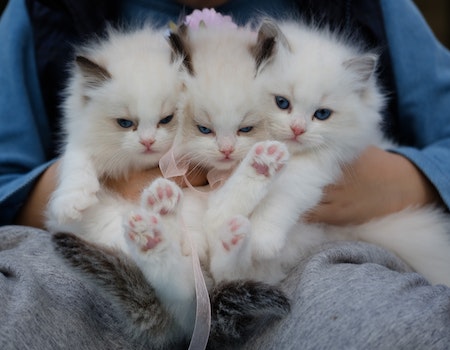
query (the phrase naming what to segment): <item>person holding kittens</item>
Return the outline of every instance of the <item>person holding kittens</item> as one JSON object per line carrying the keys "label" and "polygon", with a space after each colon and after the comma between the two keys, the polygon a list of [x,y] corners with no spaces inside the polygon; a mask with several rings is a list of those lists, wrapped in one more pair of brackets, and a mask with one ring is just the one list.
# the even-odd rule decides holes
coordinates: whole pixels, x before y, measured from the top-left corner
{"label": "person holding kittens", "polygon": [[[94,290],[83,286],[78,276],[58,264],[47,233],[32,228],[43,228],[42,213],[55,184],[57,131],[60,116],[58,92],[64,85],[65,64],[70,58],[70,45],[95,33],[100,33],[106,21],[126,20],[151,15],[163,25],[176,19],[183,10],[188,14],[193,8],[216,7],[217,11],[232,14],[236,21],[245,22],[260,10],[274,16],[295,10],[301,14],[314,13],[333,24],[357,25],[370,44],[382,48],[380,76],[389,94],[386,118],[386,132],[402,145],[390,152],[371,147],[348,169],[340,182],[327,188],[321,204],[307,216],[310,222],[323,222],[340,225],[359,223],[411,206],[433,203],[448,210],[450,201],[450,124],[448,120],[450,54],[436,40],[413,4],[409,0],[391,1],[280,1],[276,4],[268,1],[184,1],[175,2],[155,1],[137,2],[131,1],[94,5],[81,0],[72,8],[63,1],[10,1],[0,23],[0,36],[5,49],[0,53],[2,90],[0,94],[2,126],[0,130],[2,151],[0,158],[0,222],[3,226],[0,235],[0,269],[3,275],[0,287],[0,298],[7,311],[2,315],[1,348],[64,348],[89,335],[95,340],[83,343],[84,348],[127,348],[127,337],[121,333],[117,313],[108,309],[108,302],[95,294]],[[287,318],[254,339],[244,348],[289,348],[295,345],[304,348],[330,347],[409,348],[429,347],[444,348],[449,344],[450,321],[446,315],[450,314],[450,289],[443,286],[431,286],[396,258],[382,249],[360,243],[346,243],[335,246],[325,246],[309,257],[286,279],[284,287],[293,299],[292,311]],[[132,174],[125,187],[125,181],[110,182],[110,187],[129,199],[137,197],[144,185],[160,175],[159,169]],[[56,335],[30,342],[53,329]],[[190,182],[203,183],[201,177]],[[35,301],[31,292],[39,293]],[[51,301],[52,310],[45,308]],[[64,284],[62,278],[71,283]]]}

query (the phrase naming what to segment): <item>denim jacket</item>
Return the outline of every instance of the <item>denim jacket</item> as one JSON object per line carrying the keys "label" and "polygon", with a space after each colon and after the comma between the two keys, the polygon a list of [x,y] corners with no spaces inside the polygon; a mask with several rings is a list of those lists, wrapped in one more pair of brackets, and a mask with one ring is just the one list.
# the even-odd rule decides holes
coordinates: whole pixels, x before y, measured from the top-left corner
{"label": "denim jacket", "polygon": [[[103,0],[94,2],[86,0],[11,0],[0,20],[0,42],[2,46],[0,53],[0,143],[0,225],[10,224],[28,195],[36,180],[55,158],[57,149],[61,92],[67,78],[66,65],[72,59],[73,45],[82,42],[95,33],[101,33],[106,23],[117,21],[119,12],[119,1]],[[294,1],[303,17],[318,17],[333,27],[350,26],[359,32],[371,47],[379,48],[381,52],[379,79],[389,96],[385,117],[386,132],[400,144],[399,148],[392,150],[409,158],[430,180],[438,190],[448,207],[450,203],[450,104],[450,54],[434,37],[426,23],[410,0],[298,0]]]}

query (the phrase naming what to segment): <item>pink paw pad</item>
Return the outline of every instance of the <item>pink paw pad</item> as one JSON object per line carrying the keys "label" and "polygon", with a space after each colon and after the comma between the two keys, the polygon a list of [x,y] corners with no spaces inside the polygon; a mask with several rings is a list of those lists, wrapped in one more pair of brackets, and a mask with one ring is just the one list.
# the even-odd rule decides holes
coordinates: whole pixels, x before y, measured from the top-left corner
{"label": "pink paw pad", "polygon": [[158,179],[151,184],[142,194],[142,201],[143,205],[149,207],[153,211],[158,213],[161,215],[166,215],[169,213],[174,212],[181,198],[181,189],[174,183],[168,180],[164,179]]}
{"label": "pink paw pad", "polygon": [[240,241],[243,238],[240,236],[234,236],[230,241],[226,242],[227,241],[222,241],[222,245],[226,251],[230,251],[232,247],[237,245]]}
{"label": "pink paw pad", "polygon": [[226,251],[230,251],[232,248],[237,246],[246,236],[250,229],[250,223],[248,219],[242,216],[238,216],[231,219],[228,223],[222,235],[222,246]]}
{"label": "pink paw pad", "polygon": [[154,248],[162,241],[161,234],[162,233],[156,230],[153,232],[154,236],[144,236],[144,241],[142,245],[141,243],[140,249],[141,247],[141,251],[145,252]]}
{"label": "pink paw pad", "polygon": [[273,143],[265,142],[256,146],[254,152],[255,156],[251,165],[255,170],[259,174],[269,177],[275,173],[280,171],[283,167],[287,160],[288,153],[285,145],[278,143]]}
{"label": "pink paw pad", "polygon": [[146,252],[153,249],[163,240],[163,236],[159,224],[159,220],[155,215],[151,215],[145,220],[141,214],[135,214],[130,217],[128,221],[128,225],[127,234],[130,240],[134,242],[142,252]]}

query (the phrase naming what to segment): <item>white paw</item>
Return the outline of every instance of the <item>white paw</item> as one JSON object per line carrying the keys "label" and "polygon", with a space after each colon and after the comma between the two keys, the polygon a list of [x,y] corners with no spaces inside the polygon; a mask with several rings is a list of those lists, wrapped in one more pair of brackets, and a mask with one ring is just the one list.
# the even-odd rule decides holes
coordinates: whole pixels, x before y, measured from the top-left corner
{"label": "white paw", "polygon": [[149,187],[144,190],[141,196],[141,205],[143,208],[147,208],[154,212],[164,215],[171,213],[175,213],[178,207],[178,205],[182,197],[182,191],[178,185],[171,181],[163,178],[159,178],[152,182]]}
{"label": "white paw", "polygon": [[98,186],[86,187],[80,189],[76,189],[64,191],[61,190],[56,192],[50,203],[50,214],[56,219],[58,223],[62,224],[72,220],[80,220],[84,211],[98,202],[97,193],[99,189],[99,184]]}
{"label": "white paw", "polygon": [[219,238],[221,242],[222,246],[225,251],[229,252],[239,248],[251,232],[251,224],[248,218],[241,215],[237,215],[229,220],[219,232]]}
{"label": "white paw", "polygon": [[287,162],[289,158],[289,153],[287,147],[283,143],[276,141],[265,141],[256,144],[251,150],[252,154],[251,165],[254,169],[256,173],[267,177],[271,177],[280,171]]}
{"label": "white paw", "polygon": [[149,251],[161,250],[164,245],[163,243],[164,239],[163,228],[159,216],[156,214],[131,213],[124,224],[125,228],[125,236],[128,242],[135,246],[139,251],[145,253]]}

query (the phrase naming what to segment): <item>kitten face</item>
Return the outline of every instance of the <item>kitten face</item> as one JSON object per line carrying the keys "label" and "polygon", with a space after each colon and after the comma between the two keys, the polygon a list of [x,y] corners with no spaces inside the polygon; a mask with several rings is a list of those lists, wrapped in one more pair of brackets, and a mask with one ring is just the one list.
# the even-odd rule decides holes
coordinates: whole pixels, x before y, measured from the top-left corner
{"label": "kitten face", "polygon": [[174,116],[178,97],[181,89],[181,83],[179,75],[180,65],[178,61],[172,62],[171,51],[162,34],[148,29],[128,33],[111,33],[109,39],[100,46],[89,48],[77,60],[77,68],[66,107],[68,118],[67,130],[70,142],[77,143],[89,151],[100,173],[106,173],[110,176],[122,176],[132,169],[152,167],[156,165],[161,157],[171,146],[176,133],[177,122]]}
{"label": "kitten face", "polygon": [[263,98],[262,108],[271,115],[269,126],[272,137],[280,141],[286,142],[292,154],[326,150],[334,153],[340,158],[345,158],[347,153],[354,153],[378,138],[378,128],[382,99],[375,83],[374,72],[377,58],[370,54],[360,54],[351,47],[324,30],[302,27],[296,24],[284,23],[280,27],[290,48],[279,48],[273,62],[266,67],[260,75],[261,91]]}
{"label": "kitten face", "polygon": [[213,28],[206,30],[201,28],[188,33],[186,40],[192,54],[192,61],[193,73],[184,76],[185,91],[182,97],[179,110],[182,126],[177,137],[179,145],[176,151],[180,158],[207,168],[215,168],[221,170],[226,170],[232,168],[243,158],[254,143],[268,137],[264,119],[259,110],[258,105],[259,101],[255,83],[256,66],[254,57],[251,52],[251,48],[256,42],[256,35],[247,29]]}
{"label": "kitten face", "polygon": [[184,114],[182,133],[182,138],[189,141],[185,144],[184,153],[195,163],[200,164],[204,167],[224,170],[232,168],[243,158],[254,143],[259,140],[267,139],[268,135],[264,121],[254,107],[255,103],[253,94],[247,92],[243,85],[238,88],[226,92],[213,90],[211,85],[198,80],[188,86],[187,101],[182,110]]}

